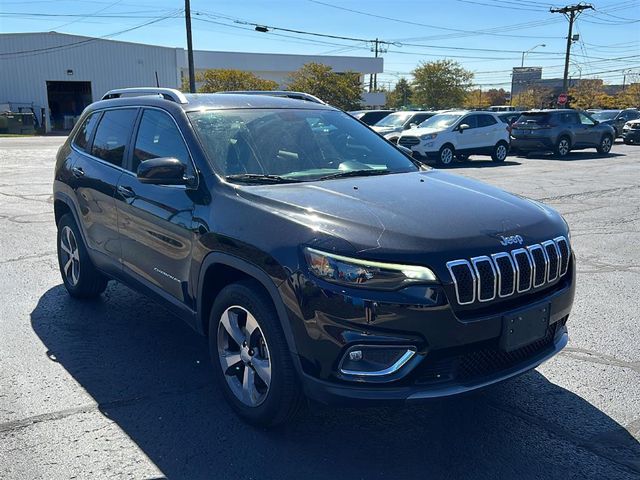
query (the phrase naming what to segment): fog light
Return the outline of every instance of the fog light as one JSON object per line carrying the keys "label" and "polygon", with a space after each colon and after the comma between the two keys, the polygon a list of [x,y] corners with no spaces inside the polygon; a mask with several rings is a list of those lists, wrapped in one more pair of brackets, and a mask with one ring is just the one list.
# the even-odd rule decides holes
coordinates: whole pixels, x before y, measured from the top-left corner
{"label": "fog light", "polygon": [[372,377],[390,375],[398,371],[412,358],[415,353],[415,348],[411,346],[391,346],[369,345],[358,345],[350,348],[345,354],[340,364],[340,372],[345,375],[362,376],[367,376]]}

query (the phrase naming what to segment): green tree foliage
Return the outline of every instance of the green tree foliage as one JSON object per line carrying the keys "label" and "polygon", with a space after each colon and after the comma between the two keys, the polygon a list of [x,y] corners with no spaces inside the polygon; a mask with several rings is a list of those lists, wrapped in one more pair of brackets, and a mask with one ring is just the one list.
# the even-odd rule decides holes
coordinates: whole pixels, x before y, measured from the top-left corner
{"label": "green tree foliage", "polygon": [[414,77],[413,88],[413,102],[427,108],[441,109],[462,106],[473,81],[473,73],[463,68],[459,63],[452,60],[439,60],[430,62],[423,62],[412,72]]}
{"label": "green tree foliage", "polygon": [[616,103],[617,108],[640,108],[640,83],[634,83],[629,85],[615,97]]}
{"label": "green tree foliage", "polygon": [[393,91],[387,93],[386,106],[387,108],[398,109],[408,106],[410,104],[412,95],[412,87],[406,79],[400,78],[396,84]]}
{"label": "green tree foliage", "polygon": [[488,97],[487,92],[484,92],[480,89],[473,89],[466,93],[465,99],[463,104],[465,108],[485,108],[491,105],[493,105]]}
{"label": "green tree foliage", "polygon": [[[197,91],[201,93],[212,93],[222,91],[249,90],[274,90],[278,89],[278,85],[276,81],[262,79],[251,72],[232,69],[210,69],[196,74],[196,81],[201,84]],[[188,80],[186,87],[188,91]],[[183,90],[185,90],[185,85],[183,85]]]}
{"label": "green tree foliage", "polygon": [[604,84],[602,80],[582,80],[574,87],[569,89],[569,95],[571,99],[570,106],[574,108],[584,109],[591,108],[614,108],[616,103],[614,98],[604,92]]}
{"label": "green tree foliage", "polygon": [[354,72],[337,73],[333,71],[331,67],[325,65],[311,62],[305,65],[295,72],[291,74],[287,90],[308,93],[317,97],[331,105],[346,110],[351,110],[359,108],[363,89],[361,84],[359,75]]}

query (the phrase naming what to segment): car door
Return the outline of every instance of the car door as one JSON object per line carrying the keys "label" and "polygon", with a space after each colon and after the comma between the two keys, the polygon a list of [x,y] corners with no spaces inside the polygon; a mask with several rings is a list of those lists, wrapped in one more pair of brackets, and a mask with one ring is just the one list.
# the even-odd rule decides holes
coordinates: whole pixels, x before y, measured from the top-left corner
{"label": "car door", "polygon": [[137,123],[127,166],[127,172],[122,175],[117,187],[118,226],[122,247],[123,272],[164,297],[168,295],[179,302],[190,304],[187,290],[194,233],[192,229],[194,203],[193,188],[182,185],[164,185],[146,184],[139,181],[135,173],[140,163],[154,158],[167,157],[176,158],[185,164],[187,175],[195,178],[196,173],[185,141],[173,117],[166,111],[154,108],[143,108]]}
{"label": "car door", "polygon": [[[454,128],[455,137],[455,147],[457,151],[473,150],[476,146],[478,142],[477,136],[478,122],[478,114],[471,114],[462,118],[458,123],[457,127]],[[461,124],[466,124],[469,128],[462,130],[458,129]]]}
{"label": "car door", "polygon": [[118,182],[123,172],[123,164],[132,129],[137,115],[137,108],[107,110],[91,114],[79,130],[72,144],[76,156],[72,169],[73,178],[72,186],[82,229],[91,258],[98,267],[109,272],[116,272],[120,270],[121,249],[117,223],[117,214],[114,197]]}
{"label": "car door", "polygon": [[595,146],[599,144],[601,139],[601,134],[594,129],[596,122],[589,116],[582,112],[578,112],[579,124],[576,130],[576,144],[583,146]]}
{"label": "car door", "polygon": [[497,144],[499,140],[506,140],[505,136],[506,128],[491,115],[485,114],[479,114],[477,119],[478,127],[476,131],[477,136],[476,139],[476,148],[482,148],[487,149],[492,148]]}

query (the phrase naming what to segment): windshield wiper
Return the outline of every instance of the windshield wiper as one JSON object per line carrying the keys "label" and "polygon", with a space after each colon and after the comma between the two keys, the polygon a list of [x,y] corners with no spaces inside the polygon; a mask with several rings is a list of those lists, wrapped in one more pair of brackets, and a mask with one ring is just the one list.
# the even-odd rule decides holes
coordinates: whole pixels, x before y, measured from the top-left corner
{"label": "windshield wiper", "polygon": [[231,181],[247,183],[270,183],[274,184],[279,183],[299,183],[300,180],[285,177],[277,175],[267,174],[261,174],[246,173],[242,174],[238,174],[228,175],[224,178]]}
{"label": "windshield wiper", "polygon": [[323,176],[316,179],[317,180],[323,180],[349,177],[368,176],[381,175],[391,173],[389,169],[369,169],[365,170],[356,170],[340,172]]}

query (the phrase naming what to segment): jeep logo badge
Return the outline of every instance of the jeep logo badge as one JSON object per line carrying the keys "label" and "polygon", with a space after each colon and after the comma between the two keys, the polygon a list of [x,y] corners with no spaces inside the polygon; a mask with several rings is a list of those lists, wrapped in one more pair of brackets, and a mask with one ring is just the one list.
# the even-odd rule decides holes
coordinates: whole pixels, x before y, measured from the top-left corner
{"label": "jeep logo badge", "polygon": [[513,244],[523,244],[523,238],[519,235],[514,235],[512,236],[500,236],[500,243],[504,246],[510,245]]}

